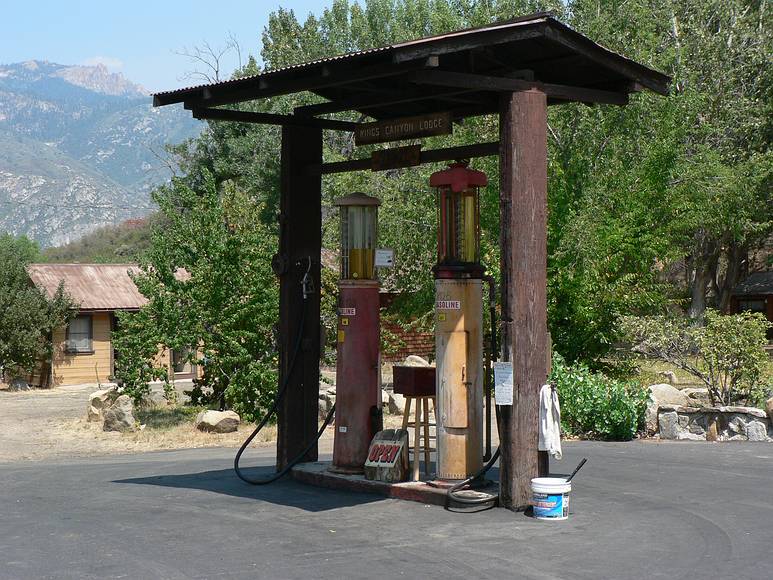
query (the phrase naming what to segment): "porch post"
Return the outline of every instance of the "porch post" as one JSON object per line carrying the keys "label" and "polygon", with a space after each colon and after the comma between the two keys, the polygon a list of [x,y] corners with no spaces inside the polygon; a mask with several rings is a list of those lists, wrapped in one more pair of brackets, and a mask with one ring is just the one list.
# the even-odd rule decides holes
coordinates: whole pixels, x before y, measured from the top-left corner
{"label": "porch post", "polygon": [[545,93],[535,90],[502,94],[500,101],[500,204],[501,290],[503,325],[502,342],[503,360],[513,362],[513,407],[501,406],[501,436],[500,505],[512,510],[525,510],[531,501],[530,480],[546,470],[547,462],[538,454],[539,392],[547,377],[548,350],[546,301],[547,259],[547,103]]}
{"label": "porch post", "polygon": [[[322,129],[286,125],[282,129],[281,164],[280,233],[279,253],[273,262],[280,277],[279,327],[280,331],[280,386],[287,380],[286,394],[278,410],[277,469],[282,469],[315,439],[317,433],[320,345],[320,267],[321,245],[321,176],[307,174],[305,166],[322,163]],[[302,282],[311,258],[309,273],[314,291],[304,300]],[[299,333],[302,332],[301,346],[294,365],[290,368]],[[317,461],[318,451],[316,445],[305,457],[304,461]]]}

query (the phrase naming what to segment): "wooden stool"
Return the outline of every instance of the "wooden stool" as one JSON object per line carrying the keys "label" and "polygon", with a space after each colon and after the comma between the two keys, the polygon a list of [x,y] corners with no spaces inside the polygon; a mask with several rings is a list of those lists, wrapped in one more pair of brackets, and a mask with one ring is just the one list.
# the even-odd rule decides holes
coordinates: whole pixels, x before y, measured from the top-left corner
{"label": "wooden stool", "polygon": [[[423,427],[424,471],[425,475],[430,475],[431,458],[430,454],[433,450],[430,444],[430,427],[435,426],[436,428],[436,423],[430,423],[429,418],[429,404],[432,400],[433,412],[436,408],[434,396],[413,396],[405,395],[406,403],[403,418],[402,429],[408,429],[411,425],[414,429],[412,481],[419,481],[420,461],[420,448],[422,436],[421,432]],[[412,404],[414,400],[416,401],[415,418],[413,422],[409,421]]]}

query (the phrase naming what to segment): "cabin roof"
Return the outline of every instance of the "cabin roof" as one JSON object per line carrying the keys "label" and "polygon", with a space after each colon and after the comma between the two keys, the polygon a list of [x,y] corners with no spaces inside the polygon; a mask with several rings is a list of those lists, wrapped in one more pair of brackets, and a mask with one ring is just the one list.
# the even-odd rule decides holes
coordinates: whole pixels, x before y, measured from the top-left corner
{"label": "cabin roof", "polygon": [[[60,283],[63,282],[65,290],[79,306],[79,311],[135,310],[147,304],[147,299],[140,293],[130,276],[130,273],[140,273],[138,264],[58,264],[36,263],[27,265],[27,272],[34,285],[53,297]],[[179,270],[175,277],[181,281],[190,277],[187,271]]]}
{"label": "cabin roof", "polygon": [[759,272],[753,273],[735,287],[732,294],[738,296],[748,296],[773,294],[773,271]]}

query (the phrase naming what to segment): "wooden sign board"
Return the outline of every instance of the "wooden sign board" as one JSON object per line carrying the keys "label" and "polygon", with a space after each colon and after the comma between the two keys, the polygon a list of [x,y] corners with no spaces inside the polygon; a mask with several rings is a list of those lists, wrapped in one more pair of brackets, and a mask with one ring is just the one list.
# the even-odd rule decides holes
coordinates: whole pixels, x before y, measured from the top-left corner
{"label": "wooden sign board", "polygon": [[452,118],[450,113],[445,112],[412,117],[407,117],[363,124],[355,129],[355,142],[357,146],[431,136],[447,134],[452,134]]}
{"label": "wooden sign board", "polygon": [[421,145],[411,145],[413,146],[400,147],[374,151],[371,156],[371,171],[377,171],[407,167],[420,165]]}

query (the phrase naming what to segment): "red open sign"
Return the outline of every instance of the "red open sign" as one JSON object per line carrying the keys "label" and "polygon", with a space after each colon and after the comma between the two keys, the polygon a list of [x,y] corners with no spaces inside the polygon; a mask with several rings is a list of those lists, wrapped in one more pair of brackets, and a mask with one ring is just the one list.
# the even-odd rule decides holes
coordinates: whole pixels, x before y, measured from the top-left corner
{"label": "red open sign", "polygon": [[375,442],[370,446],[368,457],[365,463],[366,466],[377,467],[390,467],[394,466],[399,456],[403,446],[403,443],[381,443]]}

